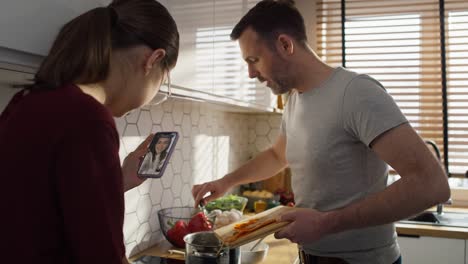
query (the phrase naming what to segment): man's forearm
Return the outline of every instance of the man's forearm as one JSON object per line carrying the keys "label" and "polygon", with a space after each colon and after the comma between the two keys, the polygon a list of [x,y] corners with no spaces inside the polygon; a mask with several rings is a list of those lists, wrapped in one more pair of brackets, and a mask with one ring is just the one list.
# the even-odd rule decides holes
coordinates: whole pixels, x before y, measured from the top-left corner
{"label": "man's forearm", "polygon": [[234,186],[262,180],[269,178],[273,176],[281,170],[285,168],[287,165],[286,161],[282,160],[273,150],[274,149],[270,148],[261,153],[233,172],[226,175],[223,180],[227,181],[229,185]]}
{"label": "man's forearm", "polygon": [[420,180],[426,177],[410,177],[402,178],[381,192],[371,195],[344,208],[329,212],[329,219],[332,226],[331,228],[333,233],[351,229],[355,229],[385,224],[407,218],[436,204],[441,202],[445,202],[450,196],[447,181],[444,181],[443,177],[433,177],[425,182]]}

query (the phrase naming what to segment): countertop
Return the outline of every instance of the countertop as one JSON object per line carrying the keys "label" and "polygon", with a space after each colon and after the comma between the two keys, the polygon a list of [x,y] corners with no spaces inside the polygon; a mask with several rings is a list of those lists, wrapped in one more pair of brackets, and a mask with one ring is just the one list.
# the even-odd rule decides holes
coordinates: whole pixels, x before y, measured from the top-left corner
{"label": "countertop", "polygon": [[416,224],[396,223],[396,230],[399,235],[424,236],[460,239],[468,239],[468,228],[456,227],[438,226],[428,225]]}
{"label": "countertop", "polygon": [[[396,228],[398,235],[425,236],[460,239],[468,239],[468,228],[439,226],[418,224],[411,224],[396,222]],[[286,239],[276,240],[273,234],[266,237],[264,241],[269,245],[269,251],[266,259],[263,263],[267,264],[280,263],[293,263],[297,257],[297,244],[293,243]],[[175,254],[171,254],[167,251],[171,249],[176,249],[165,240],[160,243],[142,252],[131,257],[129,261],[133,261],[143,256],[156,256],[181,260],[184,259],[182,255]],[[451,212],[463,212],[468,213],[468,208],[445,207],[444,211]]]}
{"label": "countertop", "polygon": [[[396,229],[399,235],[425,236],[448,238],[463,239],[468,239],[468,228],[458,227],[438,226],[434,225],[416,224],[411,224],[396,222]],[[468,213],[468,208],[464,208],[450,207],[446,206],[443,211],[450,212],[459,212]],[[435,207],[428,210],[435,211]]]}
{"label": "countertop", "polygon": [[266,237],[264,241],[269,245],[269,251],[267,257],[263,263],[293,263],[296,259],[298,255],[298,251],[297,244],[293,243],[286,239],[275,239],[273,234]]}
{"label": "countertop", "polygon": [[[298,255],[297,244],[293,243],[286,239],[281,239],[279,240],[275,239],[273,234],[268,236],[264,240],[269,246],[269,250],[266,259],[262,263],[268,264],[285,263],[293,263]],[[157,256],[166,258],[170,258],[180,260],[184,259],[181,255],[175,254],[171,254],[167,251],[171,249],[181,250],[182,249],[177,249],[172,246],[165,240],[160,243],[136,255],[132,256],[129,260],[131,262],[136,260],[143,256]]]}

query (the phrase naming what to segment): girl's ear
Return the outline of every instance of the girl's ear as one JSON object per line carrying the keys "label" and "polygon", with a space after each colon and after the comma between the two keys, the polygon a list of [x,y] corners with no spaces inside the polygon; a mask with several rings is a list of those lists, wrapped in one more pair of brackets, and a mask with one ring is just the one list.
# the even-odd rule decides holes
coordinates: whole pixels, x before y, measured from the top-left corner
{"label": "girl's ear", "polygon": [[150,73],[152,69],[155,64],[159,64],[165,56],[166,55],[166,51],[163,49],[156,49],[146,58],[145,65],[145,74],[146,76]]}

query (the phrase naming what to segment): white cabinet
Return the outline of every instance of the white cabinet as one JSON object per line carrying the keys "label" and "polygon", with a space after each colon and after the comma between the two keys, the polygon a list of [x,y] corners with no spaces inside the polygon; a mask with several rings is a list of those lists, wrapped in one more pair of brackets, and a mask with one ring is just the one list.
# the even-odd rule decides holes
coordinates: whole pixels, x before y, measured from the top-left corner
{"label": "white cabinet", "polygon": [[[167,7],[177,23],[180,35],[180,49],[178,62],[171,75],[174,86],[188,89],[175,90],[175,94],[192,97],[210,102],[239,106],[260,111],[272,111],[275,106],[276,98],[268,88],[249,78],[246,64],[242,58],[237,42],[230,40],[230,34],[233,28],[243,15],[260,0],[160,0],[162,4]],[[75,17],[95,7],[107,5],[111,0],[42,0],[38,1],[24,0],[2,0],[0,12],[0,63],[29,66],[37,69],[43,57],[47,54],[54,39],[62,26]],[[197,92],[210,93],[196,96]]]}
{"label": "white cabinet", "polygon": [[265,106],[274,106],[275,98],[267,87],[248,77],[247,66],[242,57],[237,42],[230,40],[230,34],[233,28],[244,14],[260,0],[200,0],[196,1],[188,0],[167,0],[167,7],[177,23],[180,35],[180,46],[179,59],[176,67],[171,74],[174,85],[209,93],[239,101],[239,105],[243,102]]}
{"label": "white cabinet", "polygon": [[0,62],[4,62],[19,65],[31,66],[37,68],[42,60],[43,56],[47,54],[54,39],[62,26],[73,18],[82,13],[95,7],[104,5],[111,0],[42,0],[38,1],[24,0],[2,0],[0,11]]}
{"label": "white cabinet", "polygon": [[59,0],[42,0],[38,1],[24,0],[2,0],[0,12],[0,47],[43,56],[47,54],[51,44],[62,25],[78,15],[86,11],[103,4],[109,1],[87,0],[69,0],[65,1]]}
{"label": "white cabinet", "polygon": [[215,0],[214,3],[213,48],[213,52],[214,74],[213,72],[214,93],[228,97],[248,101],[248,97],[244,96],[244,91],[247,91],[249,85],[255,84],[254,80],[249,80],[246,64],[243,60],[237,42],[230,39],[230,34],[233,28],[245,12],[242,1],[230,0]]}
{"label": "white cabinet", "polygon": [[402,255],[402,259],[403,263],[414,264],[442,263],[447,264],[461,264],[465,263],[465,252],[466,248],[465,244],[465,240],[433,237],[414,237],[398,236],[398,241]]}
{"label": "white cabinet", "polygon": [[17,91],[18,93],[18,89],[14,89],[5,84],[4,84],[0,82],[0,114],[2,113],[13,96]]}
{"label": "white cabinet", "polygon": [[0,62],[0,113],[2,113],[6,106],[9,102],[15,93],[17,93],[20,89],[16,88],[12,88],[12,85],[15,85],[28,83],[34,78],[33,69],[19,66],[15,65],[10,65]]}
{"label": "white cabinet", "polygon": [[198,90],[205,92],[212,93],[213,83],[213,48],[214,0],[168,0],[167,7],[177,24],[180,36],[180,45],[178,62],[171,74],[171,80],[175,85]]}
{"label": "white cabinet", "polygon": [[262,105],[270,105],[273,97],[269,89],[255,80],[249,78],[247,65],[243,59],[237,41],[230,40],[230,33],[234,27],[245,13],[259,1],[218,0],[215,0],[214,17],[214,58],[213,92],[216,94]]}

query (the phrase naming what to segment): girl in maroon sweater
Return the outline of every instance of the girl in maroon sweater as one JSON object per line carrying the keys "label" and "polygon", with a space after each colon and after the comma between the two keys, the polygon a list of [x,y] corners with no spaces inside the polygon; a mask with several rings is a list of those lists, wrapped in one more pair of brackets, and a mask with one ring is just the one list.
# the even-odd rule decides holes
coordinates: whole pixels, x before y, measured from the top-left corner
{"label": "girl in maroon sweater", "polygon": [[2,188],[0,195],[1,211],[9,215],[1,217],[0,224],[3,228],[2,240],[6,242],[2,257],[4,263],[126,263],[123,239],[124,191],[142,183],[135,173],[150,140],[150,136],[120,164],[118,153],[119,139],[113,117],[119,117],[149,102],[154,97],[176,63],[179,49],[179,34],[174,20],[163,6],[154,0],[115,0],[107,7],[96,8],[81,15],[64,25],[39,69],[32,84],[16,94],[0,117],[0,161]]}

